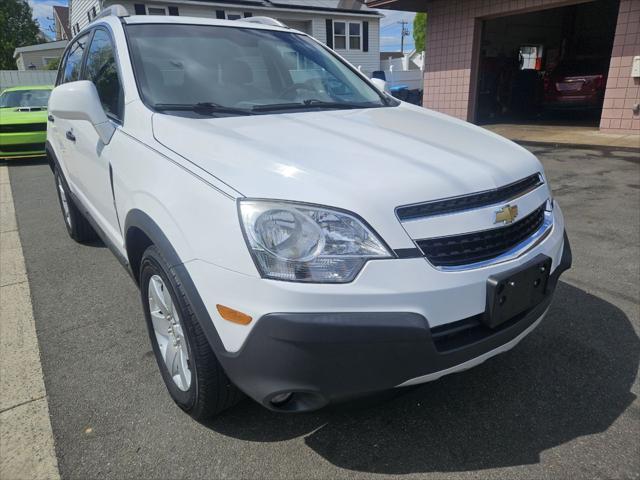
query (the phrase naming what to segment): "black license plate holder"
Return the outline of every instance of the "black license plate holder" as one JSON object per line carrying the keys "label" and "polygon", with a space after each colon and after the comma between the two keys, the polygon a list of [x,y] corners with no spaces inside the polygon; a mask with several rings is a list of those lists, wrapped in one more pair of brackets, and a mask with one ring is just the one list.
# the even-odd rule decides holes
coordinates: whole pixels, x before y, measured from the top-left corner
{"label": "black license plate holder", "polygon": [[518,268],[490,276],[487,282],[487,301],[483,323],[491,328],[495,328],[522,313],[536,306],[546,298],[552,260],[548,256],[540,254],[530,261]]}

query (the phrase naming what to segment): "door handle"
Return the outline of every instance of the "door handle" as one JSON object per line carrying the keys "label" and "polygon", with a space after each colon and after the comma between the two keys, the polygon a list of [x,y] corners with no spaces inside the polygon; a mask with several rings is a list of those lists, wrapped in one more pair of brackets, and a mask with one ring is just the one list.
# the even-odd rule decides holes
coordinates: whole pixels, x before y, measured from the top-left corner
{"label": "door handle", "polygon": [[66,138],[71,141],[74,142],[76,141],[76,138],[70,129],[66,133]]}
{"label": "door handle", "polygon": [[56,120],[54,118],[50,113],[47,118],[49,122],[53,122],[52,123]]}

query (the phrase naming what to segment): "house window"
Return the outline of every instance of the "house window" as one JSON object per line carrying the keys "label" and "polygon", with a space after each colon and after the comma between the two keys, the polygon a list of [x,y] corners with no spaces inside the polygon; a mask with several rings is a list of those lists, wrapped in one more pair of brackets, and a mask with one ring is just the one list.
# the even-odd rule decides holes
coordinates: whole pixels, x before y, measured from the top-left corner
{"label": "house window", "polygon": [[338,50],[346,50],[346,22],[334,22],[334,48]]}
{"label": "house window", "polygon": [[362,50],[362,26],[360,22],[355,22],[333,21],[333,33],[334,37],[333,45],[336,50]]}
{"label": "house window", "polygon": [[162,6],[147,6],[147,14],[150,15],[167,15],[166,8]]}
{"label": "house window", "polygon": [[361,23],[349,23],[349,50],[361,50]]}
{"label": "house window", "polygon": [[229,20],[237,20],[243,18],[243,17],[242,13],[238,12],[233,12],[229,11],[231,12],[226,12],[226,19]]}
{"label": "house window", "polygon": [[50,61],[51,62],[58,59],[58,57],[43,57],[42,60],[43,66],[46,68]]}

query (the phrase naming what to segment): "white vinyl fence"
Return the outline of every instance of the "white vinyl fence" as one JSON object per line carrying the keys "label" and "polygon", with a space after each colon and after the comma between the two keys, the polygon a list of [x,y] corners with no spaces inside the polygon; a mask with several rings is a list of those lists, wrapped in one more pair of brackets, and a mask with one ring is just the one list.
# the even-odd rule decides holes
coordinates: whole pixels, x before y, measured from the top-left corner
{"label": "white vinyl fence", "polygon": [[57,71],[51,70],[29,70],[25,71],[11,70],[0,70],[0,90],[14,86],[48,85],[53,85],[56,77]]}
{"label": "white vinyl fence", "polygon": [[416,70],[400,71],[392,69],[391,71],[385,69],[386,80],[389,87],[400,85],[406,85],[410,91],[415,89],[422,90],[423,88],[423,72],[420,70]]}

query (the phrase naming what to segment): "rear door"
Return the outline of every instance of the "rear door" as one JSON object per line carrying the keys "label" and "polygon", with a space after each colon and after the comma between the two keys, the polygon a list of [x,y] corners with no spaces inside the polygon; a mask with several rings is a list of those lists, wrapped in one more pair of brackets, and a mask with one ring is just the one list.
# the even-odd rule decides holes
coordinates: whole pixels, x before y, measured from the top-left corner
{"label": "rear door", "polygon": [[[78,179],[78,161],[76,145],[73,140],[74,136],[74,121],[67,120],[49,115],[49,129],[50,131],[49,140],[53,146],[66,178],[75,194]],[[82,63],[89,39],[89,33],[83,35],[73,42],[67,50],[61,66],[56,85],[80,80],[81,76]]]}

